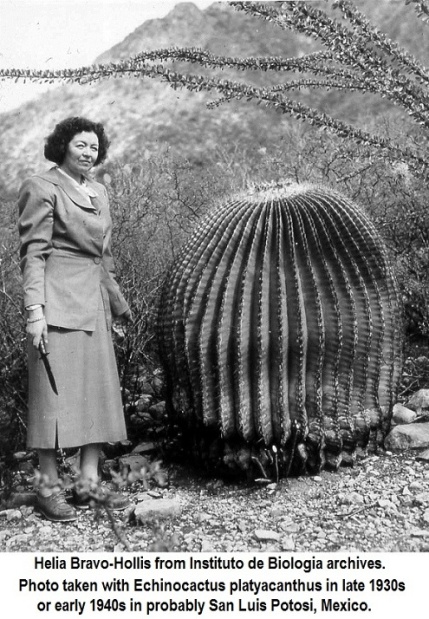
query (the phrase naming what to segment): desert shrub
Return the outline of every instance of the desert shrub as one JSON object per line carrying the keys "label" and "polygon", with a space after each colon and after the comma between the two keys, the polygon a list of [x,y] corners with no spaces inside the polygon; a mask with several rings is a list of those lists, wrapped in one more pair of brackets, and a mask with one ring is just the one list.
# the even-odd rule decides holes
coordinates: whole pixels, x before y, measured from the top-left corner
{"label": "desert shrub", "polygon": [[329,153],[321,153],[313,149],[313,157],[320,157],[318,167],[322,177],[345,193],[362,205],[377,227],[388,247],[403,297],[405,328],[408,338],[415,339],[427,338],[429,334],[429,245],[427,205],[429,192],[424,178],[410,172],[407,165],[393,161],[387,156],[369,156],[363,147],[353,148],[344,144],[335,148]]}
{"label": "desert shrub", "polygon": [[158,296],[166,269],[174,259],[179,249],[202,215],[217,197],[230,190],[235,181],[233,170],[226,174],[220,168],[197,170],[185,159],[165,152],[153,157],[143,157],[140,162],[111,164],[102,172],[101,179],[108,187],[113,221],[113,236],[112,243],[118,280],[133,313],[134,321],[132,326],[115,328],[115,342],[122,387],[125,393],[136,394],[139,374],[157,365],[156,321],[158,302]]}
{"label": "desert shrub", "polygon": [[[321,183],[337,189],[362,206],[377,227],[387,245],[403,296],[405,327],[409,340],[429,338],[429,242],[427,206],[429,193],[425,177],[411,172],[405,163],[400,163],[385,153],[375,152],[366,146],[349,143],[325,133],[302,127],[291,127],[281,140],[269,149],[264,148],[240,155],[242,162],[239,167],[243,182],[267,180],[280,181],[288,178],[297,182]],[[384,135],[398,139],[393,124],[385,121]],[[223,160],[222,166],[234,169],[235,162]],[[407,140],[412,141],[414,136],[408,135]]]}
{"label": "desert shrub", "polygon": [[22,294],[19,268],[18,263],[18,240],[16,230],[16,216],[14,204],[10,202],[0,201],[0,347],[2,352],[0,359],[0,453],[9,453],[21,445],[25,430],[25,407],[27,384],[27,379],[25,357],[25,335],[23,327]]}

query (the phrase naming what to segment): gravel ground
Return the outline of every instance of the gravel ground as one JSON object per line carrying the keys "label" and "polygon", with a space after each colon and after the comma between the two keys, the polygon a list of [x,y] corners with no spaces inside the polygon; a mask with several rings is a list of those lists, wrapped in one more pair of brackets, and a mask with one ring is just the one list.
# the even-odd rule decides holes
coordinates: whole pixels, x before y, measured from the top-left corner
{"label": "gravel ground", "polygon": [[[417,459],[415,453],[387,454],[369,456],[361,460],[352,468],[343,468],[335,473],[323,471],[319,476],[288,479],[276,484],[248,486],[199,477],[194,470],[176,466],[171,467],[168,485],[164,488],[153,487],[147,490],[142,487],[130,495],[134,505],[127,511],[115,516],[115,531],[105,511],[91,510],[82,514],[78,521],[69,524],[51,523],[40,517],[31,505],[0,510],[0,552],[34,551],[46,552],[131,551],[234,552],[329,551],[429,551],[429,463]],[[161,521],[139,523],[135,516],[135,505],[148,500],[171,499],[179,512]]]}

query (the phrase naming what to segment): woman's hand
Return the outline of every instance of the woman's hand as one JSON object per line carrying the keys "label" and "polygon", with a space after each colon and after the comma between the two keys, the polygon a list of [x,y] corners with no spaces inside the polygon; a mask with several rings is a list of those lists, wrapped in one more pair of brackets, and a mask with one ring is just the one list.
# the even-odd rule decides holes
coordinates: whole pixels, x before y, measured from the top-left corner
{"label": "woman's hand", "polygon": [[44,315],[43,308],[39,306],[39,308],[28,311],[27,326],[26,331],[29,336],[34,347],[38,349],[40,343],[43,337],[43,340],[46,345],[48,341],[48,335],[47,324]]}
{"label": "woman's hand", "polygon": [[130,309],[127,310],[122,314],[118,317],[121,322],[125,322],[130,324],[133,322],[133,318],[132,313]]}

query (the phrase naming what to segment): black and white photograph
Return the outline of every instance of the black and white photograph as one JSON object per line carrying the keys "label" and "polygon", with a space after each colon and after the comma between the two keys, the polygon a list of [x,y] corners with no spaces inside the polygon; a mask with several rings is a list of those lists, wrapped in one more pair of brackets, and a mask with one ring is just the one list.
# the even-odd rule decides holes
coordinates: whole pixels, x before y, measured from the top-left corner
{"label": "black and white photograph", "polygon": [[66,612],[73,615],[218,616],[349,613],[376,618],[402,616],[407,607],[418,617],[418,600],[429,549],[429,0],[178,1],[108,0],[0,0],[0,565],[26,559],[15,595],[29,601],[29,617]]}

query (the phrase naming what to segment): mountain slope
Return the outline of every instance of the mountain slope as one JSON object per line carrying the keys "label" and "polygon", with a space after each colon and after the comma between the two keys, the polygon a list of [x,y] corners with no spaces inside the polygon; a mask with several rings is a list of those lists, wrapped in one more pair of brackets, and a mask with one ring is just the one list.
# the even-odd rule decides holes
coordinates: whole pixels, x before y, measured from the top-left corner
{"label": "mountain slope", "polygon": [[[239,101],[208,110],[204,104],[217,96],[212,93],[193,93],[183,90],[173,90],[166,85],[151,79],[126,78],[106,80],[82,86],[70,84],[60,86],[18,109],[0,116],[0,129],[2,136],[0,147],[0,192],[14,195],[22,178],[46,165],[43,156],[43,140],[59,120],[71,115],[84,115],[104,122],[112,143],[109,159],[135,160],[168,146],[200,165],[218,150],[256,149],[268,146],[282,137],[291,123],[296,122],[272,110]],[[202,47],[216,53],[230,56],[263,55],[298,56],[317,48],[315,44],[308,39],[236,11],[226,3],[216,3],[202,11],[190,2],[178,4],[165,18],[147,21],[117,45],[96,59],[96,63],[106,63],[123,59],[145,50],[174,46],[185,47]],[[423,28],[411,8],[405,8],[399,0],[382,0],[375,4],[368,0],[361,0],[358,4],[368,15],[372,14],[382,29],[393,34],[424,60],[429,59],[427,45],[423,45]],[[357,119],[363,108],[365,120],[388,109],[383,103],[365,97],[363,106],[357,97],[343,97],[337,93],[317,94],[303,92],[299,95],[312,105],[316,101],[329,113],[339,113],[345,118]],[[280,81],[279,76],[255,73],[234,75],[225,71],[225,77],[233,75],[237,81],[251,80],[255,84]],[[191,64],[185,70],[198,74],[199,67]],[[326,9],[326,2],[316,2],[321,8]]]}

